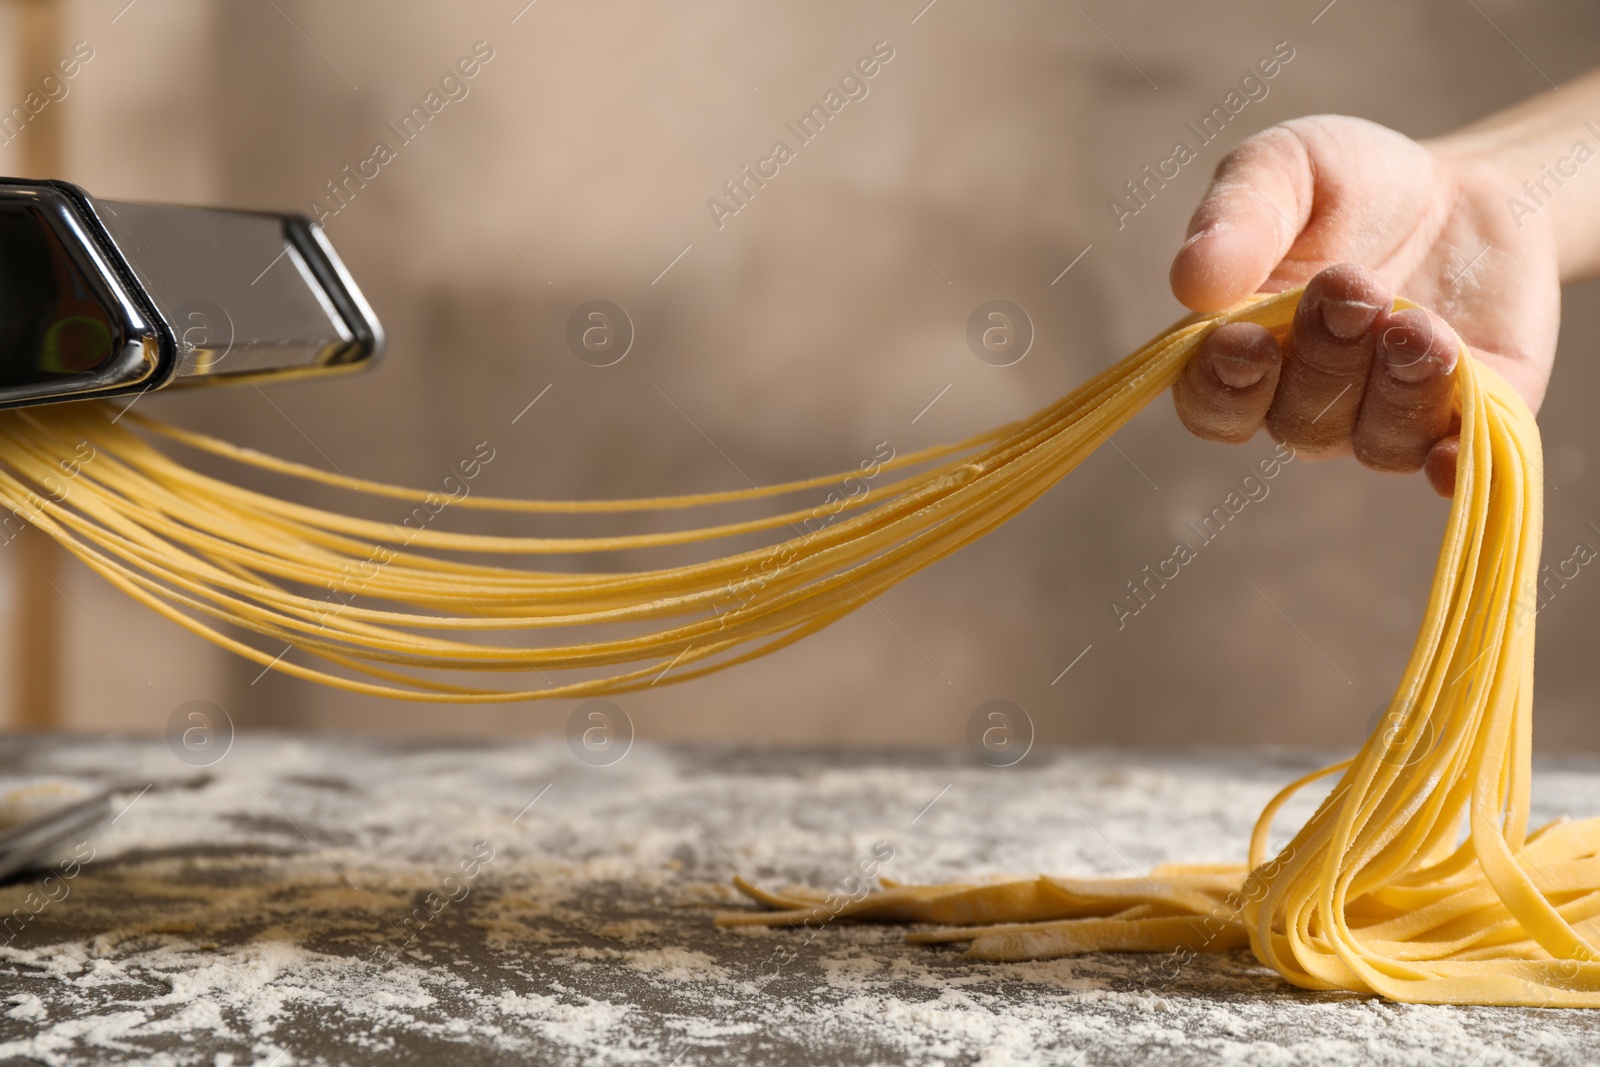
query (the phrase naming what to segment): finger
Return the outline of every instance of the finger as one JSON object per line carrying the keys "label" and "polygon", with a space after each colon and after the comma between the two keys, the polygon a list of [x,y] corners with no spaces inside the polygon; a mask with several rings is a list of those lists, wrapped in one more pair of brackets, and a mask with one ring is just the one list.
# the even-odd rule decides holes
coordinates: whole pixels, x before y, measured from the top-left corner
{"label": "finger", "polygon": [[1278,389],[1265,423],[1274,437],[1310,455],[1340,451],[1351,437],[1368,379],[1373,351],[1372,328],[1381,310],[1392,305],[1392,295],[1387,285],[1372,271],[1350,264],[1341,264],[1322,271],[1308,283],[1297,308],[1285,350]]}
{"label": "finger", "polygon": [[1217,310],[1255,293],[1289,251],[1309,219],[1313,196],[1313,170],[1303,142],[1285,127],[1274,127],[1246,139],[1224,157],[1189,224],[1186,240],[1174,259],[1169,275],[1173,292],[1182,303],[1194,310]]}
{"label": "finger", "polygon": [[1429,451],[1425,460],[1424,468],[1428,479],[1438,494],[1447,498],[1454,495],[1456,480],[1456,469],[1459,452],[1459,436],[1453,434],[1438,441]]}
{"label": "finger", "polygon": [[1420,308],[1379,314],[1373,330],[1375,354],[1351,440],[1357,460],[1378,471],[1409,472],[1422,469],[1432,447],[1449,433],[1454,372],[1460,345],[1453,331],[1437,315]]}
{"label": "finger", "polygon": [[1254,323],[1234,322],[1219,327],[1203,340],[1172,390],[1180,421],[1194,434],[1205,439],[1239,444],[1250,439],[1262,425],[1277,386],[1282,356],[1278,343],[1268,329]]}

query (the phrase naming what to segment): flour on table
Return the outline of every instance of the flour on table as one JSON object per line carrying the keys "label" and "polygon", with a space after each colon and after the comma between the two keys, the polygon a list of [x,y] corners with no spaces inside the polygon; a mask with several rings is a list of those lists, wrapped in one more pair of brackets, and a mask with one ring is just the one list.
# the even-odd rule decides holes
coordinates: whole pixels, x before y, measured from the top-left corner
{"label": "flour on table", "polygon": [[[202,790],[150,791],[93,842],[95,857],[0,950],[0,1055],[59,1065],[133,1062],[225,1065],[507,1059],[578,1065],[737,1063],[939,1064],[1312,1063],[1321,1065],[1586,1063],[1600,1039],[1599,1013],[1407,1006],[1292,990],[1243,952],[1199,960],[1168,977],[1151,957],[1106,955],[1015,964],[970,962],[951,949],[904,945],[898,929],[832,923],[817,932],[711,927],[712,913],[739,903],[727,886],[734,868],[763,884],[834,884],[880,841],[895,848],[882,873],[911,883],[1024,872],[1122,876],[1163,861],[1238,862],[1260,805],[1311,762],[1294,754],[1147,755],[1040,752],[1006,772],[974,767],[953,756],[639,749],[614,768],[581,767],[559,743],[430,749],[242,736]],[[29,751],[0,766],[0,795],[70,797],[128,779],[169,780],[187,773],[158,741],[82,741]],[[1536,773],[1536,819],[1600,811],[1600,764],[1565,764]],[[0,888],[0,914],[24,907],[36,880]],[[1280,818],[1286,836],[1317,800],[1311,795]]]}

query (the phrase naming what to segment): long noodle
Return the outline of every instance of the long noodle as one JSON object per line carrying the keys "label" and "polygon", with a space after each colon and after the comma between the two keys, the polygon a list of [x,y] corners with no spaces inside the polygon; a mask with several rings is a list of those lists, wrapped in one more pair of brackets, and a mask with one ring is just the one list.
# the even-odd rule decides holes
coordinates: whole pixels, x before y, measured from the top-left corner
{"label": "long noodle", "polygon": [[[1174,381],[1202,339],[1223,322],[1253,321],[1284,337],[1301,292],[1253,298],[1222,313],[1191,317],[1031,418],[963,442],[874,463],[870,476],[913,471],[868,488],[859,471],[760,489],[625,501],[521,501],[466,495],[448,505],[465,510],[556,514],[658,512],[757,502],[854,480],[860,485],[816,524],[816,508],[677,531],[588,538],[501,537],[442,532],[429,524],[446,503],[439,495],[331,475],[93,403],[0,416],[0,501],[138,601],[213,642],[281,672],[357,692],[436,702],[488,702],[613,693],[694,677],[777,650],[843,616],[912,574],[989,532],[1033,502]],[[1261,961],[1304,988],[1356,990],[1412,1002],[1600,1007],[1600,957],[1590,924],[1600,913],[1600,818],[1527,831],[1533,651],[1533,604],[1542,511],[1538,430],[1526,406],[1497,374],[1464,357],[1456,374],[1461,440],[1457,485],[1428,608],[1391,715],[1352,759],[1291,784],[1262,813],[1242,866],[1164,866],[1139,879],[1040,878],[988,884],[886,887],[863,897],[739,887],[772,910],[722,914],[720,923],[806,924],[841,919],[939,924],[910,940],[971,943],[967,954],[987,960],[1036,959],[1094,950],[1213,952],[1248,943]],[[175,462],[148,437],[276,474],[413,505],[417,523],[362,520],[245,489]],[[594,553],[689,544],[788,528],[795,536],[699,563],[631,573],[547,572],[469,558]],[[1283,851],[1267,857],[1273,815],[1296,790],[1337,773],[1336,787]],[[536,672],[541,686],[492,688],[446,680],[453,671]],[[583,644],[517,643],[510,634],[598,626],[607,634]]]}

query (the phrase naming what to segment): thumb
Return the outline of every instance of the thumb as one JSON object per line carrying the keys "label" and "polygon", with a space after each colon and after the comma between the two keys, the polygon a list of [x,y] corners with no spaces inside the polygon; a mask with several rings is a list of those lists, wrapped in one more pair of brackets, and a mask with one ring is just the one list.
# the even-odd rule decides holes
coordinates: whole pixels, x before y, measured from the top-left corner
{"label": "thumb", "polygon": [[1224,157],[1189,224],[1187,238],[1173,261],[1169,278],[1175,296],[1192,310],[1209,311],[1227,307],[1257,291],[1287,254],[1310,219],[1314,184],[1313,168],[1303,141],[1284,127],[1273,127],[1244,140]]}

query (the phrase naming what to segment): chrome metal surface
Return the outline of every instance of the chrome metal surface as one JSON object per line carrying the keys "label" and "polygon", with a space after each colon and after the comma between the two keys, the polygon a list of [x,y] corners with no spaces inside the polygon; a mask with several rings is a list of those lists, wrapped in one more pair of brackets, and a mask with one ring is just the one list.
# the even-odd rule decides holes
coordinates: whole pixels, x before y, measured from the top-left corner
{"label": "chrome metal surface", "polygon": [[38,315],[0,343],[0,408],[136,392],[173,385],[213,384],[341,373],[369,365],[380,353],[384,337],[375,316],[324,234],[303,216],[100,200],[69,183],[0,179],[0,212],[11,219],[11,230],[0,234],[0,302],[14,319]]}

